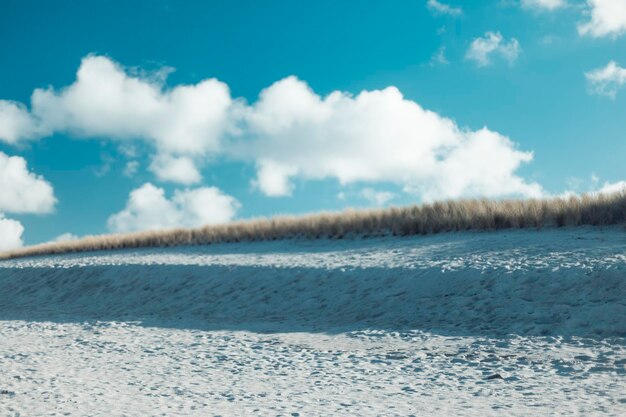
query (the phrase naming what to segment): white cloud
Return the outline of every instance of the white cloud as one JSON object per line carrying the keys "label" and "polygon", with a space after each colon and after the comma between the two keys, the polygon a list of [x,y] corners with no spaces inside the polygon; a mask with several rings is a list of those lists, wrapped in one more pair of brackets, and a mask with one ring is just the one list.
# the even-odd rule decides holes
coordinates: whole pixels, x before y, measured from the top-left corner
{"label": "white cloud", "polygon": [[560,41],[560,39],[558,36],[554,35],[545,35],[547,36],[543,36],[540,40],[540,43],[545,46],[552,45]]}
{"label": "white cloud", "polygon": [[56,237],[51,241],[53,242],[64,242],[71,241],[79,239],[79,237],[78,236],[68,232],[69,233],[64,233]]}
{"label": "white cloud", "polygon": [[[63,89],[34,90],[29,113],[22,105],[11,104],[13,110],[2,114],[18,114],[15,125],[23,127],[0,130],[0,138],[13,143],[39,133],[65,132],[79,136],[118,140],[122,149],[127,148],[135,161],[135,140],[147,141],[155,151],[150,168],[158,179],[190,185],[201,181],[199,163],[221,157],[252,163],[257,167],[255,186],[269,197],[292,194],[294,179],[337,179],[341,184],[358,183],[394,183],[413,193],[422,193],[425,198],[516,195],[535,196],[542,191],[538,184],[528,182],[516,175],[517,167],[532,160],[532,153],[521,151],[506,137],[486,129],[472,131],[459,127],[451,120],[421,107],[418,103],[405,99],[396,87],[362,92],[355,96],[337,90],[323,98],[316,94],[303,82],[292,76],[279,81],[262,91],[256,103],[249,105],[242,99],[233,99],[225,83],[211,79],[192,85],[167,88],[163,85],[164,75],[147,77],[129,73],[107,57],[89,56],[83,59],[74,83]],[[499,33],[488,32],[485,37],[473,41],[474,51],[467,56],[486,66],[494,53],[512,63],[520,52],[516,39],[505,42]],[[136,163],[124,170],[130,176],[136,169]],[[168,205],[176,203],[162,197],[158,202]],[[462,169],[466,164],[471,168],[468,173]]]}
{"label": "white cloud", "polygon": [[4,251],[14,249],[23,246],[22,235],[25,229],[20,222],[15,220],[5,218],[1,212],[0,215],[0,251]]}
{"label": "white cloud", "polygon": [[569,197],[584,194],[589,194],[593,195],[602,194],[610,194],[620,192],[626,192],[626,181],[622,181],[610,182],[606,181],[600,186],[600,178],[593,173],[588,180],[576,177],[567,179],[567,183],[568,189],[559,195],[559,197]]}
{"label": "white cloud", "polygon": [[298,169],[296,166],[278,163],[272,160],[265,160],[261,159],[257,164],[257,176],[256,180],[253,180],[253,185],[257,186],[265,195],[274,197],[291,195],[293,188],[292,184],[289,182],[289,178],[296,175],[298,173]]}
{"label": "white cloud", "polygon": [[140,165],[138,161],[128,161],[125,166],[124,169],[123,174],[128,177],[132,177],[136,174],[138,170]]}
{"label": "white cloud", "polygon": [[[227,85],[215,79],[207,79],[195,85],[182,85],[169,90],[163,86],[164,76],[144,77],[129,74],[120,66],[107,57],[91,55],[83,58],[74,84],[59,91],[51,89],[36,89],[32,94],[30,114],[23,106],[7,101],[0,101],[0,140],[11,143],[37,136],[43,136],[56,132],[64,132],[83,137],[111,138],[118,140],[145,140],[155,147],[159,155],[192,156],[215,152],[219,149],[220,138],[229,129],[230,111],[237,107],[233,102]],[[189,177],[185,175],[183,183],[189,183]],[[181,161],[176,158],[170,158],[174,162]],[[180,166],[171,169],[177,171]]]}
{"label": "white cloud", "polygon": [[10,144],[14,144],[20,141],[29,139],[48,134],[49,132],[43,131],[40,127],[36,125],[31,115],[23,104],[5,100],[0,100],[0,140]]}
{"label": "white cloud", "polygon": [[445,46],[441,46],[432,56],[429,65],[432,66],[443,65],[447,65],[450,63],[449,62],[446,56],[446,48]]}
{"label": "white cloud", "polygon": [[585,74],[588,84],[590,93],[614,98],[619,90],[626,82],[626,70],[618,65],[615,61],[610,61],[605,68],[599,68],[586,73]]}
{"label": "white cloud", "polygon": [[54,208],[56,201],[52,187],[44,178],[29,171],[25,159],[17,156],[8,156],[0,151],[0,212],[25,213],[34,213],[38,214],[51,212]]}
{"label": "white cloud", "polygon": [[149,169],[156,175],[159,180],[166,181],[188,185],[197,183],[201,181],[202,177],[192,159],[188,157],[175,157],[166,154],[162,155],[158,155],[152,162]]}
{"label": "white cloud", "polygon": [[446,15],[453,16],[460,16],[463,12],[460,7],[453,7],[447,4],[441,2],[437,0],[428,0],[427,5],[428,9],[433,13]]}
{"label": "white cloud", "polygon": [[552,11],[563,7],[567,4],[565,0],[521,0],[521,4],[523,8],[534,10],[543,10]]}
{"label": "white cloud", "polygon": [[378,191],[372,188],[367,187],[363,189],[360,194],[362,198],[366,199],[370,204],[377,206],[385,206],[389,202],[396,197],[396,193],[385,191]]}
{"label": "white cloud", "polygon": [[108,221],[108,226],[111,231],[118,232],[164,229],[180,227],[193,227],[230,221],[235,215],[240,206],[239,202],[234,198],[223,193],[215,187],[206,187],[175,191],[173,197],[169,200],[165,195],[165,191],[149,183],[147,183],[131,192],[124,210],[111,216]]}
{"label": "white cloud", "polygon": [[586,35],[594,37],[602,37],[609,36],[614,38],[623,34],[626,32],[626,0],[587,0],[588,12],[590,19],[586,22],[579,25],[578,30],[580,35]]}
{"label": "white cloud", "polygon": [[512,37],[507,43],[499,32],[486,32],[484,36],[474,39],[466,53],[465,59],[475,61],[480,68],[492,64],[492,55],[499,55],[511,65],[516,61],[521,51],[518,40]]}
{"label": "white cloud", "polygon": [[624,192],[626,193],[626,181],[620,181],[612,183],[606,182],[605,182],[603,186],[596,192],[600,193],[611,194],[611,193]]}
{"label": "white cloud", "polygon": [[70,86],[60,91],[35,89],[32,99],[32,113],[53,129],[72,132],[79,136],[111,137],[121,139],[141,138],[150,140],[163,153],[199,154],[218,148],[219,138],[227,127],[227,114],[232,102],[228,87],[217,79],[209,79],[192,86],[179,86],[167,91],[158,81],[129,75],[117,64],[103,56],[87,56],[82,62],[77,74],[77,80]]}
{"label": "white cloud", "polygon": [[522,178],[514,174],[521,164],[530,162],[533,158],[533,153],[519,151],[510,139],[484,128],[474,132],[465,132],[459,143],[440,161],[437,174],[420,184],[406,188],[422,195],[423,199],[429,201],[452,198],[476,196],[493,197],[516,195],[535,198],[540,197],[544,194],[541,186],[536,183],[529,183]]}
{"label": "white cloud", "polygon": [[265,89],[247,116],[246,130],[250,137],[240,140],[231,150],[238,158],[258,161],[258,185],[268,195],[285,195],[291,192],[293,178],[316,179],[335,178],[343,185],[358,182],[389,182],[402,185],[409,192],[420,193],[427,199],[483,195],[488,196],[512,195],[539,196],[542,191],[538,184],[527,182],[514,174],[520,164],[532,161],[532,153],[519,151],[508,138],[486,129],[473,132],[461,129],[451,120],[424,109],[416,103],[405,99],[397,88],[391,87],[382,90],[364,91],[355,97],[336,91],[323,98],[314,93],[305,83],[294,77],[288,77]]}

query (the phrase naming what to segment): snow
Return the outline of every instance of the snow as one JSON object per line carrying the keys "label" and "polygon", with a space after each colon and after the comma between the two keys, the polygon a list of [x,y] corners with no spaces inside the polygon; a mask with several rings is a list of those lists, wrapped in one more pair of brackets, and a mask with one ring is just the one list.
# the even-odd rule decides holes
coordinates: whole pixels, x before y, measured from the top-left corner
{"label": "snow", "polygon": [[0,416],[61,415],[223,415],[301,415],[626,415],[626,234],[623,227],[456,233],[420,237],[329,240],[292,240],[48,256],[0,262]]}

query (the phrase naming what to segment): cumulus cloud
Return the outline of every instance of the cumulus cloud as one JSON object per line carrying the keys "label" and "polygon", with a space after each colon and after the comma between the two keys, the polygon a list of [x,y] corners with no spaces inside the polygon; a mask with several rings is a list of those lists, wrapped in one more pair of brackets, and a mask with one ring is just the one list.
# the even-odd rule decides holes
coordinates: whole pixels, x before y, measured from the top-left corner
{"label": "cumulus cloud", "polygon": [[158,155],[152,162],[149,169],[156,175],[159,180],[166,181],[188,185],[197,183],[201,181],[202,177],[192,159],[188,157],[173,157],[169,155]]}
{"label": "cumulus cloud", "polygon": [[1,212],[0,215],[0,251],[4,251],[14,249],[23,246],[22,235],[25,229],[20,222],[15,220],[5,218]]}
{"label": "cumulus cloud", "polygon": [[534,10],[543,10],[552,11],[563,7],[567,4],[565,0],[521,0],[521,6],[524,8]]}
{"label": "cumulus cloud", "polygon": [[453,7],[447,4],[441,2],[437,0],[428,0],[427,5],[428,9],[432,12],[436,14],[447,15],[455,17],[462,15],[463,11],[460,7]]}
{"label": "cumulus cloud", "polygon": [[23,104],[5,100],[0,100],[0,140],[10,144],[14,144],[20,141],[35,138],[50,133],[42,130],[35,122],[31,115]]}
{"label": "cumulus cloud", "polygon": [[215,187],[205,187],[175,191],[171,199],[167,198],[163,189],[155,186],[149,182],[131,192],[125,208],[121,211],[111,216],[108,221],[108,226],[111,231],[118,232],[164,229],[180,227],[193,227],[230,221],[235,215],[240,206],[239,202],[234,198],[225,194]]}
{"label": "cumulus cloud", "polygon": [[299,171],[298,167],[294,165],[284,164],[270,160],[260,159],[257,164],[257,178],[253,181],[253,185],[257,186],[265,195],[274,197],[291,195],[294,186],[289,181],[290,177],[297,175]]}
{"label": "cumulus cloud", "polygon": [[580,35],[585,35],[598,38],[608,36],[614,38],[623,34],[626,32],[626,0],[587,0],[589,20],[579,25],[578,30]]}
{"label": "cumulus cloud", "polygon": [[426,199],[449,198],[477,195],[491,196],[508,195],[538,196],[542,192],[539,184],[529,183],[514,174],[520,164],[532,161],[532,153],[520,151],[511,140],[486,128],[476,131],[461,129],[451,120],[423,108],[413,101],[405,99],[397,88],[362,92],[356,96],[336,91],[323,98],[312,91],[306,83],[294,77],[288,77],[265,89],[248,114],[246,130],[250,137],[233,150],[239,158],[260,161],[256,180],[262,191],[269,195],[285,195],[291,192],[293,178],[318,179],[334,178],[342,185],[360,182],[389,182],[402,185],[407,192],[419,193]]}
{"label": "cumulus cloud", "polygon": [[590,93],[614,98],[619,90],[626,82],[626,70],[618,65],[615,61],[610,61],[605,68],[599,68],[585,73]]}
{"label": "cumulus cloud", "polygon": [[39,214],[51,212],[54,208],[56,201],[52,187],[44,178],[29,171],[25,159],[17,156],[8,156],[0,151],[0,212],[23,213],[32,213]]}
{"label": "cumulus cloud", "polygon": [[[125,69],[107,57],[90,55],[83,59],[75,82],[63,89],[37,89],[32,96],[30,110],[22,105],[4,101],[3,117],[15,118],[11,127],[0,131],[0,140],[13,143],[36,135],[64,132],[78,136],[118,140],[122,148],[134,149],[132,141],[141,140],[150,144],[154,152],[149,168],[159,180],[191,185],[201,181],[199,163],[219,157],[251,163],[257,171],[253,184],[267,196],[284,196],[293,193],[295,179],[323,180],[336,179],[340,184],[388,182],[399,185],[407,192],[417,193],[428,199],[449,197],[518,195],[535,196],[541,192],[541,187],[516,175],[519,165],[532,161],[532,153],[519,150],[509,138],[487,129],[473,131],[459,127],[452,120],[423,108],[416,102],[405,99],[396,87],[362,92],[355,96],[335,90],[324,98],[313,92],[306,83],[292,76],[279,81],[263,90],[255,103],[249,105],[242,99],[232,98],[227,85],[212,78],[196,84],[166,88],[162,76],[142,76]],[[488,32],[485,37],[474,40],[467,57],[482,65],[489,64],[494,53],[512,63],[519,53],[519,45],[515,39],[506,42],[499,33]],[[155,197],[158,204],[175,208],[167,213],[180,213],[176,200]],[[131,211],[113,221],[114,229],[125,218],[141,211]],[[127,165],[126,174],[133,175],[138,164]],[[143,194],[155,196],[159,188],[143,190]],[[178,224],[179,220],[165,222],[165,226]]]}
{"label": "cumulus cloud", "polygon": [[217,149],[220,136],[226,128],[228,110],[232,102],[228,87],[217,79],[209,79],[192,86],[178,86],[171,90],[165,90],[162,84],[155,80],[129,75],[117,64],[103,56],[89,56],[84,58],[78,71],[76,80],[71,86],[58,92],[51,89],[34,91],[32,99],[32,113],[45,125],[55,130],[69,131],[81,136],[111,137],[121,139],[143,138],[150,140],[163,153],[195,154]]}
{"label": "cumulus cloud", "polygon": [[[23,106],[7,101],[0,101],[0,140],[11,143],[37,136],[41,137],[56,132],[63,132],[82,137],[112,138],[118,140],[145,140],[155,147],[160,156],[176,164],[174,168],[158,170],[171,180],[182,178],[182,183],[188,183],[193,175],[188,166],[192,159],[180,160],[182,156],[204,155],[218,150],[220,138],[229,128],[229,112],[236,107],[231,98],[228,86],[215,79],[207,79],[195,85],[183,85],[167,90],[163,84],[163,77],[143,77],[131,74],[107,57],[90,55],[83,59],[77,73],[76,82],[56,92],[53,88],[35,90],[32,95],[30,113]],[[186,171],[180,176],[182,168]]]}
{"label": "cumulus cloud", "polygon": [[51,212],[54,208],[56,201],[52,187],[44,178],[29,171],[25,159],[17,156],[8,156],[0,151],[0,251],[13,249],[23,245],[22,236],[25,228],[19,221],[6,218],[4,213],[8,212],[15,213],[28,213],[39,214]]}
{"label": "cumulus cloud", "polygon": [[465,59],[474,61],[480,67],[484,67],[492,64],[492,57],[495,55],[499,56],[505,60],[511,65],[516,61],[521,51],[519,43],[516,38],[511,38],[507,43],[504,39],[500,32],[486,32],[483,37],[479,37],[474,39],[466,53]]}

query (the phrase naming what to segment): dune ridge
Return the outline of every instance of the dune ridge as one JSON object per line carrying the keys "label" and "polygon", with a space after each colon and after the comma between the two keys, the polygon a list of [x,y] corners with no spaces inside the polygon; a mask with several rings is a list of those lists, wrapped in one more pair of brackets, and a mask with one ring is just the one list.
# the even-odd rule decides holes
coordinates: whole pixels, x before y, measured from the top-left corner
{"label": "dune ridge", "polygon": [[521,200],[500,200],[474,199],[438,202],[427,204],[379,209],[357,210],[351,209],[341,212],[329,212],[300,216],[284,216],[237,221],[225,224],[200,227],[93,236],[71,241],[46,243],[0,253],[0,260],[31,256],[148,247],[165,247],[248,241],[259,241],[298,238],[316,239],[321,238],[339,239],[354,236],[366,237],[387,235],[406,236],[455,231],[556,227],[589,225],[594,226],[605,226],[626,223],[626,190],[610,194],[599,193],[557,198]]}

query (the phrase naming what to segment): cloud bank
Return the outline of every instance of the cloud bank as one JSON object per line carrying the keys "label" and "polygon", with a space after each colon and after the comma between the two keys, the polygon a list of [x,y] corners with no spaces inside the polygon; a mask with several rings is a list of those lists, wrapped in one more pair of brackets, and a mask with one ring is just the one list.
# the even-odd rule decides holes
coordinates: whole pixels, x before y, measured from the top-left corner
{"label": "cloud bank", "polygon": [[[107,57],[91,55],[82,60],[75,82],[62,89],[36,89],[33,93],[29,109],[22,104],[0,100],[0,120],[10,120],[0,131],[0,140],[13,144],[60,132],[79,137],[109,139],[132,145],[133,141],[145,141],[153,151],[150,169],[159,180],[188,185],[200,183],[202,163],[221,157],[253,164],[257,171],[253,184],[267,196],[286,196],[294,191],[294,179],[320,180],[332,178],[341,184],[386,182],[400,185],[406,192],[418,195],[425,200],[474,196],[539,196],[542,192],[540,185],[525,180],[516,174],[518,167],[532,160],[532,153],[520,150],[508,137],[484,128],[474,131],[460,127],[453,121],[406,99],[396,87],[363,92],[356,95],[335,91],[323,97],[314,92],[305,82],[293,76],[280,80],[262,91],[257,101],[249,105],[244,99],[231,97],[228,85],[215,79],[207,79],[196,84],[166,87],[163,77],[147,76],[125,69]],[[467,57],[488,66],[494,53],[513,63],[519,53],[519,43],[514,39],[506,42],[499,33],[488,32],[485,36],[474,41]],[[184,211],[178,203],[157,196],[159,189],[153,186],[142,190],[136,197],[151,195],[172,213]],[[136,215],[139,220],[150,217],[149,213],[131,208],[126,215],[115,218],[111,224],[114,230],[130,229],[124,218]],[[152,220],[145,223],[152,228]]]}
{"label": "cloud bank", "polygon": [[234,198],[223,193],[215,187],[204,187],[193,189],[175,191],[171,199],[167,198],[164,190],[149,183],[147,183],[131,192],[125,208],[121,211],[111,216],[108,221],[108,228],[114,232],[121,232],[164,229],[180,227],[195,227],[210,224],[222,223],[232,220],[240,206],[239,202]]}
{"label": "cloud bank", "polygon": [[507,43],[500,32],[486,32],[483,37],[475,38],[466,52],[465,59],[473,61],[480,67],[485,67],[492,64],[494,55],[502,58],[511,65],[516,61],[521,51],[519,43],[516,38],[511,38]]}

